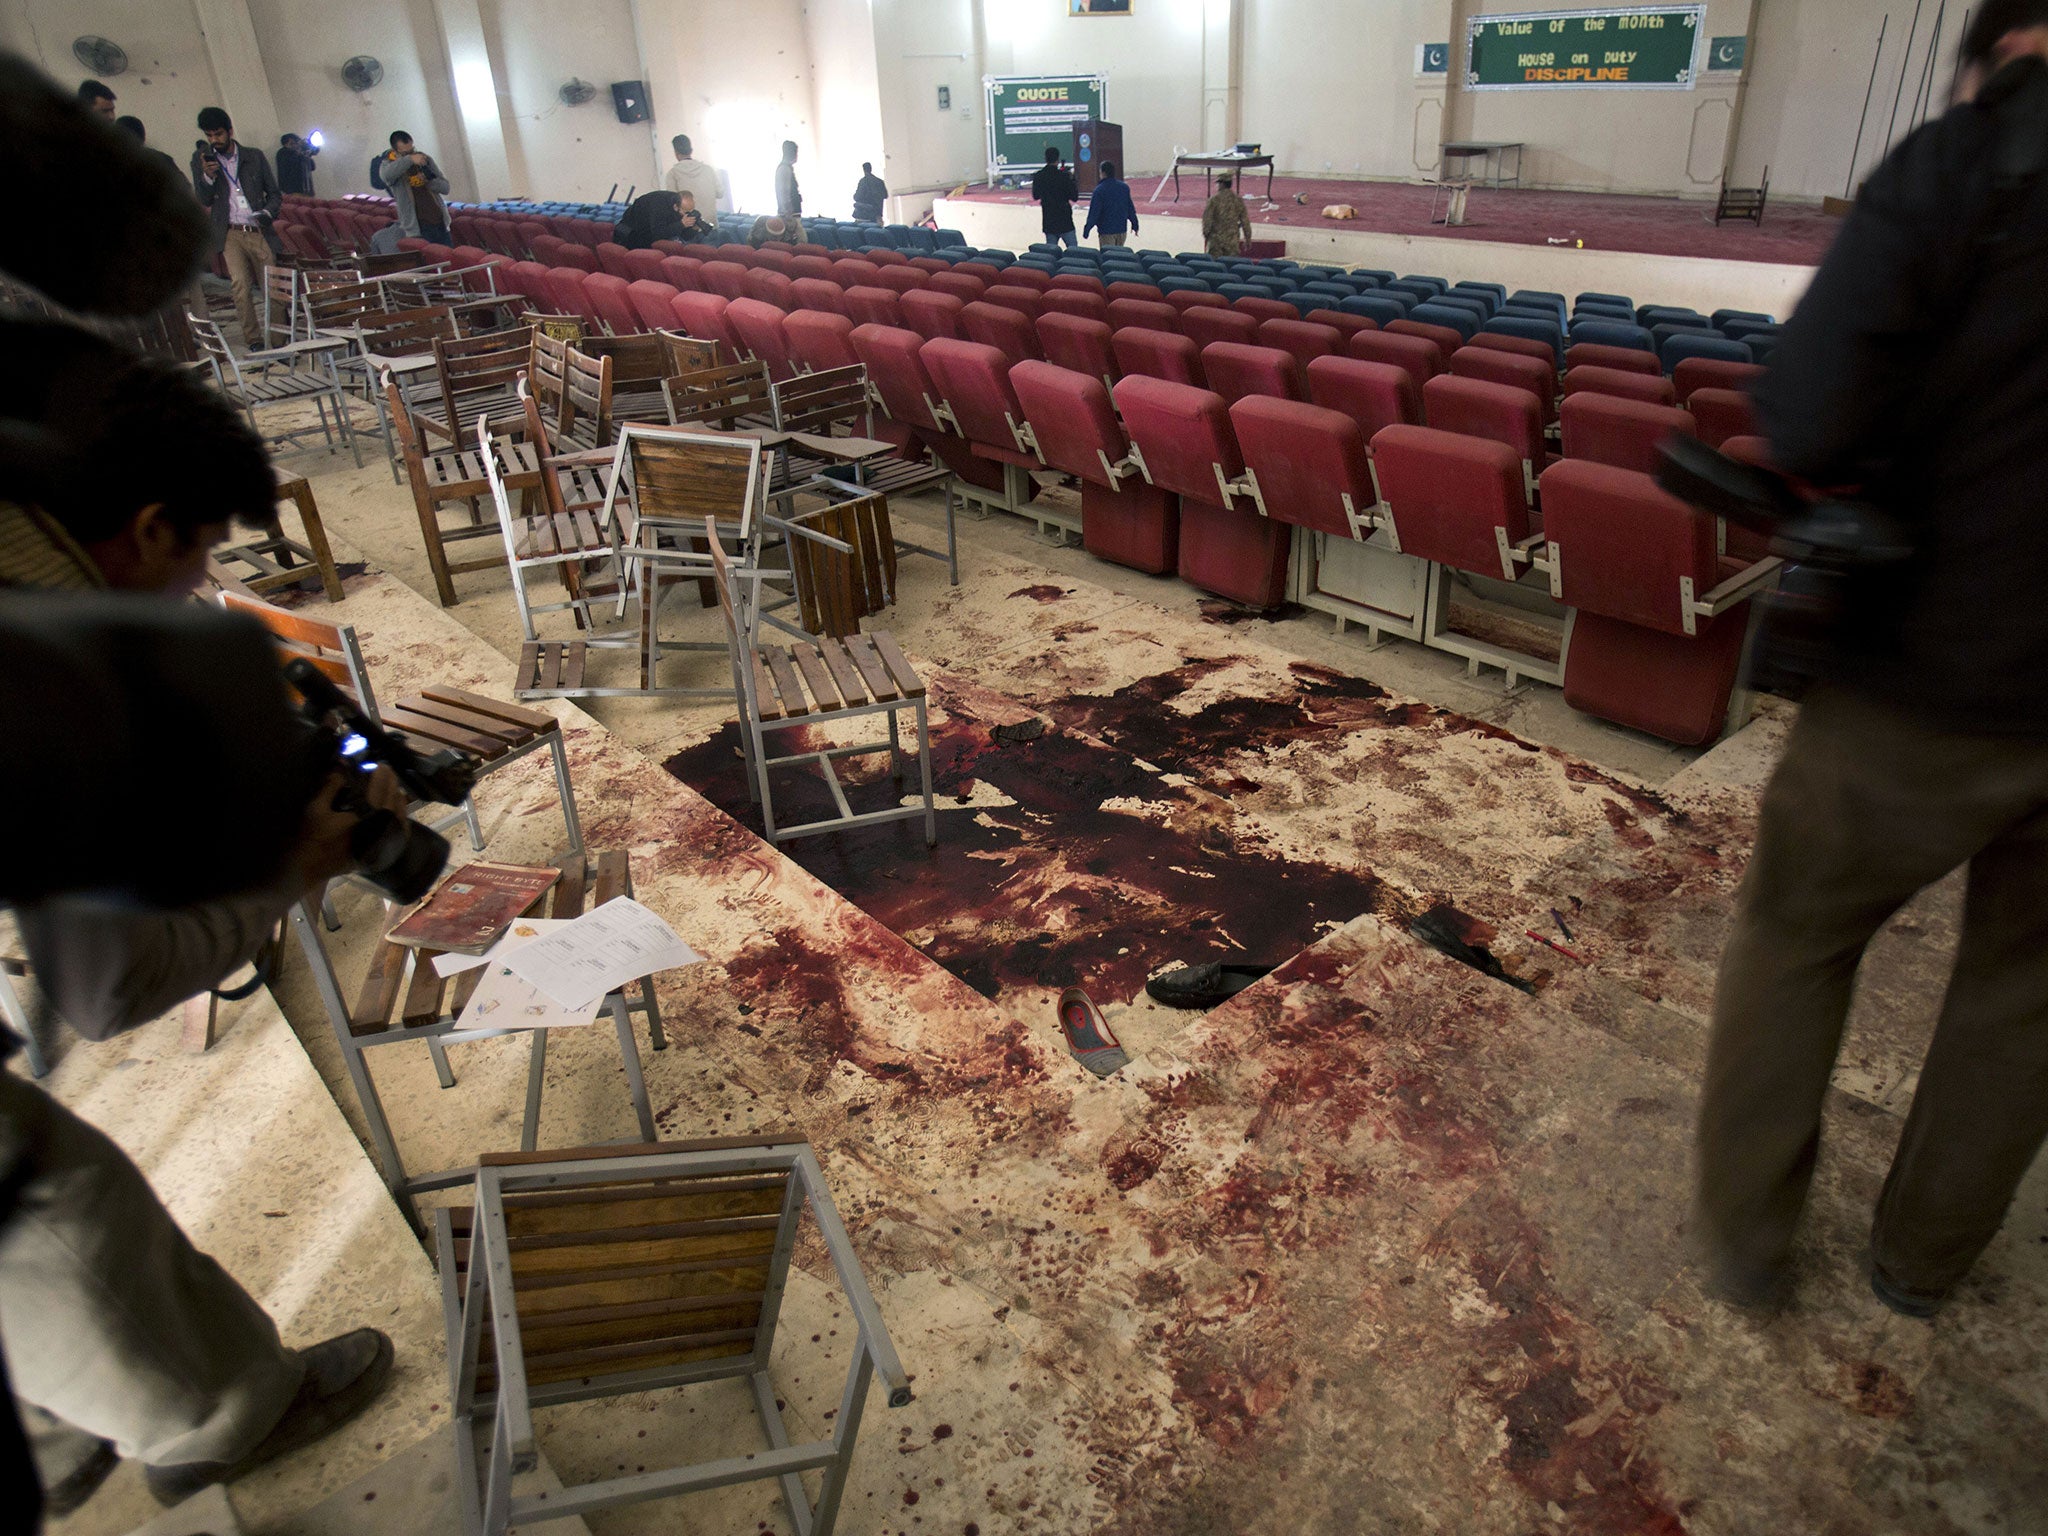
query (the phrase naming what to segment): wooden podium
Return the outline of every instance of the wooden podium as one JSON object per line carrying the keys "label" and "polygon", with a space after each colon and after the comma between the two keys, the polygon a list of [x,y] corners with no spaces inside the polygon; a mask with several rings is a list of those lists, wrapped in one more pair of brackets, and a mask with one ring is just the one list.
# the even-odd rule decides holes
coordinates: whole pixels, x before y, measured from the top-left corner
{"label": "wooden podium", "polygon": [[1074,125],[1071,158],[1079,191],[1084,197],[1092,192],[1100,179],[1099,168],[1104,159],[1117,165],[1120,173],[1128,169],[1124,163],[1121,125],[1090,118]]}

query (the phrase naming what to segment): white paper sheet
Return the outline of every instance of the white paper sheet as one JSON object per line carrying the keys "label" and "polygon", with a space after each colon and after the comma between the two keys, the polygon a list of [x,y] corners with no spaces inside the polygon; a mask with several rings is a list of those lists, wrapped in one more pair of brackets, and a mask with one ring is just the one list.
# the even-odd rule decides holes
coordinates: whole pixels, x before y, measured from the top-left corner
{"label": "white paper sheet", "polygon": [[436,955],[431,963],[437,974],[444,978],[483,966],[518,945],[568,925],[573,919],[519,918],[511,925],[492,948],[481,954],[447,952]]}
{"label": "white paper sheet", "polygon": [[699,963],[704,958],[680,939],[662,918],[631,898],[620,898],[599,906],[556,931],[523,944],[506,957],[506,964],[515,974],[552,999],[570,1006],[570,1000],[605,994],[637,978],[661,971]]}
{"label": "white paper sheet", "polygon": [[603,992],[580,1004],[564,1005],[517,975],[506,963],[507,956],[557,930],[571,926],[570,920],[520,919],[485,957],[449,955],[436,959],[436,970],[441,970],[441,959],[456,962],[444,975],[483,967],[487,971],[456,1022],[459,1029],[521,1029],[587,1026],[597,1018],[605,997]]}

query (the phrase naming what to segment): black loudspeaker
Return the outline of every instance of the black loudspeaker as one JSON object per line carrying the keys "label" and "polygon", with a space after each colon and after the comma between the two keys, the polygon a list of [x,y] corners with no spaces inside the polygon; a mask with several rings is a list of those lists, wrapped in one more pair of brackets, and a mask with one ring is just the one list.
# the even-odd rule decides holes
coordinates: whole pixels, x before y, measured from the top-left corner
{"label": "black loudspeaker", "polygon": [[613,82],[611,88],[618,117],[622,123],[633,123],[646,121],[650,115],[644,82],[636,81]]}

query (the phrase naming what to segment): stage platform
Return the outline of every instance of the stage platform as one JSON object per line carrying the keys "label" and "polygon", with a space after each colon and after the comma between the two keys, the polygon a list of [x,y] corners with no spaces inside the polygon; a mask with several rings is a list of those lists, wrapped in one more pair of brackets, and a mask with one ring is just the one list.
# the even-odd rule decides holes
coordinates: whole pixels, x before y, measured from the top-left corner
{"label": "stage platform", "polygon": [[[1713,224],[1711,202],[1473,186],[1465,225],[1449,229],[1430,222],[1433,188],[1424,185],[1281,177],[1268,201],[1263,173],[1253,175],[1247,203],[1257,238],[1285,240],[1291,259],[1426,272],[1574,293],[1594,289],[1698,307],[1754,309],[1783,316],[1795,305],[1841,222],[1805,205],[1773,205],[1761,225]],[[1019,249],[1042,237],[1029,192],[973,185],[936,203],[939,225],[962,230],[970,243]],[[1157,171],[1130,177],[1141,229],[1131,244],[1170,250],[1200,249],[1201,173],[1183,173],[1180,201],[1150,196],[1161,181]],[[1357,220],[1325,220],[1322,207],[1343,202],[1357,210]]]}

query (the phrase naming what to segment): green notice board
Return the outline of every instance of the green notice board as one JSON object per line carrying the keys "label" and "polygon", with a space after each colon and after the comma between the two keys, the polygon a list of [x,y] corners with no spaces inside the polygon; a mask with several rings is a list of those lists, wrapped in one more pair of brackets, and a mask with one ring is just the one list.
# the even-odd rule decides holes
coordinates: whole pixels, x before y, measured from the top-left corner
{"label": "green notice board", "polygon": [[1031,171],[1043,164],[1046,149],[1052,147],[1070,155],[1073,147],[1072,126],[1090,118],[1104,118],[1105,80],[1101,75],[1078,76],[984,77],[988,155],[988,178],[992,182],[1002,175]]}
{"label": "green notice board", "polygon": [[1486,15],[1469,20],[1466,87],[1475,90],[1590,88],[1691,89],[1695,81],[1703,29],[1703,4],[1620,7],[1610,9]]}

